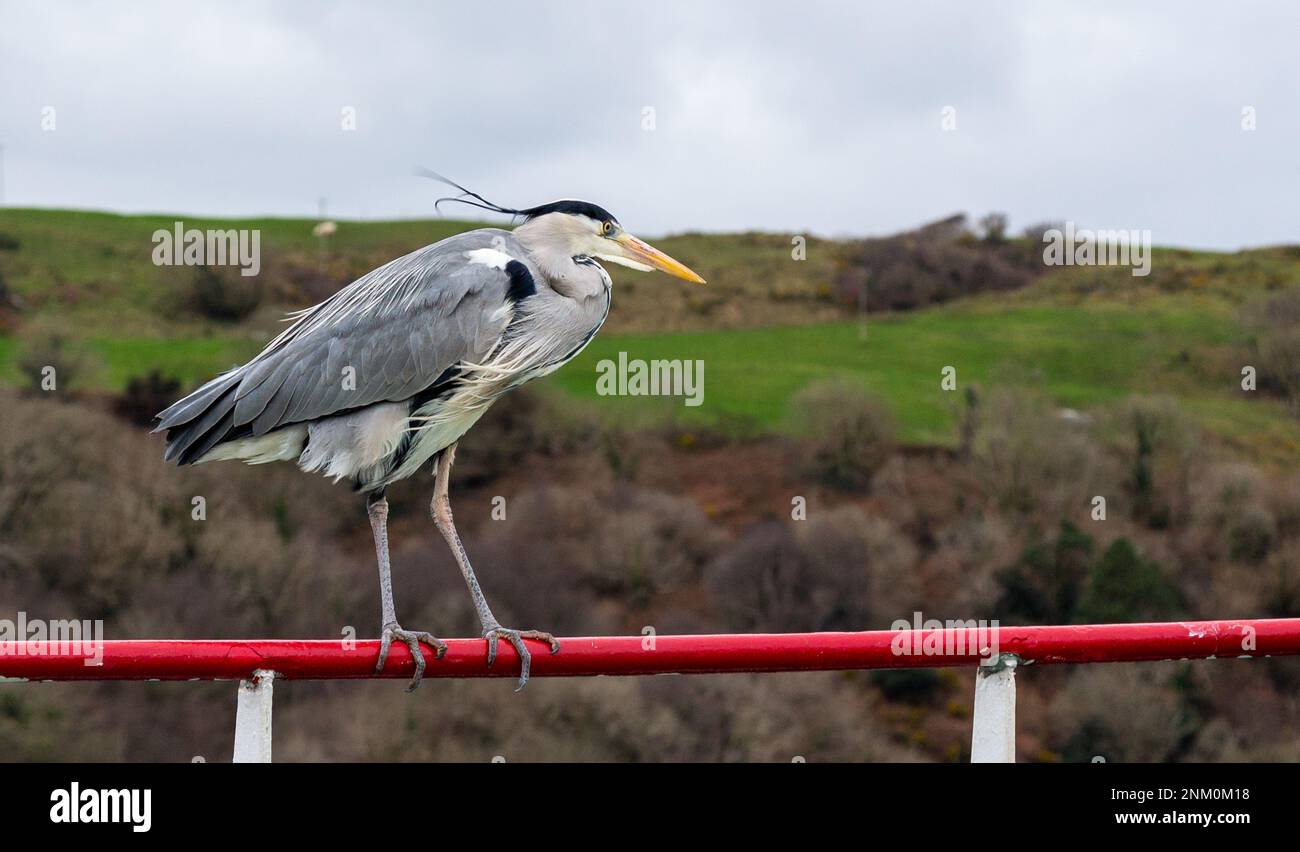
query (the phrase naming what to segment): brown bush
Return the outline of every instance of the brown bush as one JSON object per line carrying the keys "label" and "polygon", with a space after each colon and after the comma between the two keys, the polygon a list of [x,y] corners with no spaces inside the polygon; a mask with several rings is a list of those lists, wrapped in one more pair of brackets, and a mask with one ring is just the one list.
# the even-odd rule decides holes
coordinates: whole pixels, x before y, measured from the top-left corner
{"label": "brown bush", "polygon": [[276,271],[275,279],[280,283],[278,295],[287,303],[306,306],[317,304],[324,301],[348,284],[350,280],[341,280],[313,266],[285,261]]}
{"label": "brown bush", "polygon": [[[991,572],[1013,563],[1040,528],[1056,529],[1055,507],[1082,505],[1093,491],[1075,465],[1092,466],[1109,493],[1123,494],[1134,445],[1119,435],[1117,468],[1078,423],[1070,434],[990,458],[991,439],[1017,430],[991,426],[984,405],[970,462],[944,453],[894,453],[871,498],[825,491],[811,500],[808,521],[784,520],[791,479],[767,470],[771,491],[752,488],[752,470],[724,461],[765,457],[748,444],[734,457],[721,442],[707,451],[736,504],[706,517],[697,506],[699,482],[679,483],[678,471],[698,458],[649,434],[625,452],[642,465],[637,482],[615,478],[585,441],[527,453],[472,486],[457,476],[456,516],[488,598],[503,623],[573,634],[789,629],[877,629],[920,608],[928,618],[969,618],[990,598]],[[285,465],[214,464],[176,469],[161,464],[161,440],[81,401],[64,405],[9,392],[0,400],[0,599],[37,617],[105,617],[108,637],[340,636],[345,626],[368,638],[379,628],[376,571],[362,501],[348,490]],[[413,697],[395,682],[295,684],[276,700],[300,725],[276,739],[278,759],[386,759],[761,760],[962,759],[970,725],[944,703],[969,707],[968,684],[937,675],[910,682],[830,673],[781,676],[571,680],[538,678],[518,697],[510,680],[429,682]],[[1137,681],[1076,678],[1084,668],[1044,670],[1025,683],[1021,707],[1026,732],[1044,732],[1046,753],[1077,759],[1287,758],[1296,709],[1286,700],[1300,681],[1295,661],[1146,666],[1154,674]],[[1156,561],[1204,617],[1295,615],[1300,478],[1282,479],[1252,465],[1192,467],[1186,523],[1163,529],[1127,523],[1121,511],[1107,525],[1094,557],[1119,537],[1131,538],[1143,560]],[[180,759],[228,756],[233,710],[227,684],[48,684],[52,699],[21,689],[0,712],[0,753],[15,759]],[[429,480],[422,475],[394,489],[391,538],[396,604],[403,624],[444,636],[473,635],[478,627],[460,574],[427,515]],[[1018,483],[1030,516],[981,494],[979,479],[991,470],[993,484]],[[1004,407],[990,406],[1002,421],[1029,413],[1027,429],[1059,427],[1049,406]],[[1164,492],[1161,439],[1153,452],[1156,495]],[[507,497],[507,519],[490,520],[491,497]],[[205,498],[206,520],[191,518],[193,497]],[[742,525],[779,507],[783,520]],[[55,706],[82,723],[71,727],[48,711]],[[1225,720],[1192,735],[1201,718]]]}
{"label": "brown bush", "polygon": [[1015,557],[1016,536],[1006,520],[995,514],[964,513],[955,517],[935,532],[935,546],[926,559],[923,570],[928,582],[924,595],[925,611],[939,618],[968,618],[993,611],[999,590],[996,575],[1002,567],[1011,563]]}
{"label": "brown bush", "polygon": [[884,403],[853,382],[845,380],[829,380],[814,384],[797,393],[791,403],[795,428],[806,438],[799,448],[804,471],[825,484],[844,489],[867,489],[872,477],[893,452],[897,426],[892,414]]}
{"label": "brown bush", "polygon": [[142,376],[134,376],[129,379],[125,391],[114,400],[113,408],[116,413],[128,422],[138,426],[149,426],[154,422],[155,416],[178,398],[180,394],[180,380],[165,375],[155,368]]}
{"label": "brown bush", "polygon": [[1243,318],[1248,328],[1253,332],[1255,352],[1260,362],[1257,366],[1260,390],[1273,389],[1287,397],[1293,412],[1300,413],[1300,287],[1292,287],[1248,305],[1243,310]]}
{"label": "brown bush", "polygon": [[[723,538],[691,501],[626,485],[612,494],[599,489],[546,486],[506,497],[505,519],[484,521],[471,536],[471,558],[493,577],[492,592],[511,613],[567,631],[586,632],[624,628],[604,619],[595,601],[611,596],[632,611],[651,609],[662,596],[678,594],[699,580],[706,562],[717,554]],[[537,589],[546,588],[549,592],[539,599]]]}
{"label": "brown bush", "polygon": [[1104,412],[1102,427],[1109,432],[1127,470],[1124,486],[1131,503],[1133,517],[1157,529],[1185,522],[1191,501],[1190,486],[1192,472],[1202,452],[1201,436],[1193,423],[1179,408],[1175,400],[1165,397],[1143,397],[1133,396]]}
{"label": "brown bush", "polygon": [[1096,494],[1115,493],[1102,485],[1115,480],[1105,459],[1085,427],[1061,418],[1047,400],[1033,393],[1018,389],[1000,388],[986,395],[972,449],[974,469],[987,490],[1005,510],[1021,514],[1034,514],[1050,523],[1062,517],[1070,517],[1087,508],[1089,499]]}
{"label": "brown bush", "polygon": [[194,269],[189,282],[189,298],[193,309],[206,318],[222,322],[237,322],[250,316],[262,302],[262,283],[258,276],[245,276],[236,268],[200,266]]}
{"label": "brown bush", "polygon": [[885,629],[895,618],[908,617],[920,598],[909,570],[915,559],[914,549],[885,522],[865,517],[858,509],[847,507],[801,522],[762,522],[743,530],[736,543],[707,568],[706,581],[714,603],[731,628],[740,631],[779,631],[858,630],[873,626]]}
{"label": "brown bush", "polygon": [[1005,213],[992,212],[979,219],[979,225],[983,240],[987,243],[997,245],[1005,242],[1007,238],[1008,218]]}
{"label": "brown bush", "polygon": [[1182,740],[1193,726],[1177,692],[1169,688],[1170,670],[1161,664],[1112,664],[1103,666],[1080,666],[1070,674],[1067,685],[1051,704],[1050,726],[1052,746],[1066,761],[1087,762],[1098,755],[1109,762],[1163,762],[1174,758]]}
{"label": "brown bush", "polygon": [[[67,399],[66,391],[76,390],[83,384],[89,384],[98,365],[97,360],[80,339],[72,327],[61,320],[46,318],[27,324],[19,334],[20,350],[17,366],[26,384],[31,390],[50,393],[52,398]],[[47,375],[54,383],[54,388],[46,388]]]}
{"label": "brown bush", "polygon": [[1278,539],[1277,521],[1271,505],[1272,490],[1269,481],[1259,469],[1244,463],[1219,463],[1209,465],[1195,476],[1191,486],[1194,497],[1191,509],[1191,526],[1184,540],[1187,549],[1198,552],[1203,559],[1260,562],[1271,552]]}
{"label": "brown bush", "polygon": [[980,221],[986,238],[979,242],[968,233],[965,216],[955,216],[911,232],[863,241],[851,260],[842,266],[835,285],[841,302],[869,311],[896,311],[909,310],[983,292],[1016,289],[1027,285],[1042,266],[1040,249],[1005,241],[1006,218],[994,213]]}
{"label": "brown bush", "polygon": [[595,525],[592,562],[582,574],[600,593],[620,595],[627,605],[646,605],[657,596],[679,591],[699,582],[706,562],[716,554],[722,545],[722,533],[711,525],[694,501],[644,489],[626,489],[604,501],[604,519]]}
{"label": "brown bush", "polygon": [[18,315],[22,304],[19,299],[9,286],[3,267],[0,267],[0,334],[8,334],[13,332],[18,324]]}

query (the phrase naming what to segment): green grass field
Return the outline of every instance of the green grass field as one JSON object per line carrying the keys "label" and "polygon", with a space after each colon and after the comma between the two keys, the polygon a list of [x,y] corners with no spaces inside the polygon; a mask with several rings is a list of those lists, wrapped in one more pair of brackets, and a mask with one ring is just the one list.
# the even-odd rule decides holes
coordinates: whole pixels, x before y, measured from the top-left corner
{"label": "green grass field", "polygon": [[[940,389],[941,369],[955,367],[959,391],[967,385],[1020,384],[1039,388],[1061,405],[1088,410],[1134,393],[1174,396],[1201,422],[1231,442],[1279,458],[1300,456],[1300,435],[1281,403],[1247,397],[1230,370],[1207,376],[1220,348],[1232,344],[1240,335],[1230,317],[1171,306],[1143,311],[1119,307],[1014,307],[972,303],[869,321],[865,339],[857,322],[702,333],[598,336],[583,354],[545,381],[575,397],[598,400],[598,411],[612,420],[650,423],[671,420],[734,431],[781,431],[787,424],[790,396],[809,384],[831,376],[851,378],[885,399],[896,413],[905,441],[946,444],[954,439],[953,416],[962,394]],[[101,365],[96,383],[119,390],[131,376],[159,367],[190,385],[249,358],[260,348],[260,340],[213,337],[200,339],[96,338],[89,344]],[[677,399],[597,396],[598,362],[617,358],[619,351],[638,359],[697,359],[704,362],[704,405],[694,409]],[[8,380],[14,380],[15,341],[0,337],[0,363]]]}
{"label": "green grass field", "polygon": [[[851,378],[886,400],[895,411],[905,440],[946,444],[954,439],[953,416],[962,395],[941,389],[941,370],[954,366],[959,386],[1011,383],[1039,388],[1061,405],[1086,410],[1136,393],[1175,396],[1201,421],[1230,440],[1251,446],[1265,445],[1288,456],[1300,451],[1300,436],[1282,404],[1251,398],[1239,389],[1234,371],[1213,368],[1219,350],[1236,342],[1240,334],[1230,317],[1167,305],[1144,310],[1121,307],[1005,307],[987,300],[881,319],[868,324],[864,341],[860,323],[847,323],[698,334],[600,336],[574,361],[551,379],[571,394],[596,397],[597,362],[627,352],[629,358],[701,359],[704,363],[705,403],[697,409],[675,404],[671,415],[685,422],[752,424],[766,430],[785,426],[790,396],[808,384],[831,375]],[[666,417],[669,413],[664,400],[610,396],[601,405],[633,416]]]}

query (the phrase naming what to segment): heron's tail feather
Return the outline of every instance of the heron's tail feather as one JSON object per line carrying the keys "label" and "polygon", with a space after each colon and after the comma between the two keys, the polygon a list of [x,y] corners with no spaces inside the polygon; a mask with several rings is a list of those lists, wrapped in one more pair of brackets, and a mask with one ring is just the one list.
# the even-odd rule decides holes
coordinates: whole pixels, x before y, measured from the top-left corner
{"label": "heron's tail feather", "polygon": [[240,376],[238,369],[217,377],[157,415],[158,423],[154,431],[167,431],[164,459],[183,465],[194,463],[218,443],[232,435],[236,397]]}
{"label": "heron's tail feather", "polygon": [[170,429],[193,420],[204,412],[212,402],[242,378],[242,367],[217,376],[186,396],[155,415],[155,419],[159,421],[152,432],[158,432]]}

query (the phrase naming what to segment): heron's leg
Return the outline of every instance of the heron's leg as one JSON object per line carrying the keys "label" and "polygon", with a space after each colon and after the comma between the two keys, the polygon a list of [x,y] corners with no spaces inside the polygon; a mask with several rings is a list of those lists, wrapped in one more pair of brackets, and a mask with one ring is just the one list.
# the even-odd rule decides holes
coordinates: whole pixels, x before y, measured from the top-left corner
{"label": "heron's leg", "polygon": [[517,691],[525,686],[529,678],[532,656],[522,640],[526,638],[547,642],[553,655],[559,651],[559,643],[552,634],[536,630],[519,630],[502,627],[493,614],[481,589],[454,524],[449,497],[449,477],[455,454],[456,444],[452,444],[441,452],[437,462],[434,494],[431,506],[431,513],[436,525],[446,541],[462,573],[470,593],[488,645],[487,665],[491,667],[495,663],[498,640],[504,637],[514,647],[521,660],[521,673]]}
{"label": "heron's leg", "polygon": [[368,496],[367,509],[374,539],[380,579],[382,619],[381,647],[376,672],[383,671],[392,641],[396,638],[404,642],[409,648],[417,669],[407,691],[413,691],[421,682],[426,664],[418,643],[422,641],[436,649],[436,657],[440,659],[446,654],[447,645],[427,632],[404,630],[396,620],[393,598],[387,529],[388,504],[382,491]]}

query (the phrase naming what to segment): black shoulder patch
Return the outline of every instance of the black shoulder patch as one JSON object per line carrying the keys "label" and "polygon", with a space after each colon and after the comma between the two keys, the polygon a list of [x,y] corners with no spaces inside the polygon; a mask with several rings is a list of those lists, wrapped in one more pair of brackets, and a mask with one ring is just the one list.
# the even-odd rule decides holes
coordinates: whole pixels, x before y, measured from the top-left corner
{"label": "black shoulder patch", "polygon": [[505,270],[509,276],[507,295],[512,301],[517,302],[534,295],[536,291],[535,282],[527,266],[518,260],[512,260],[507,263]]}

